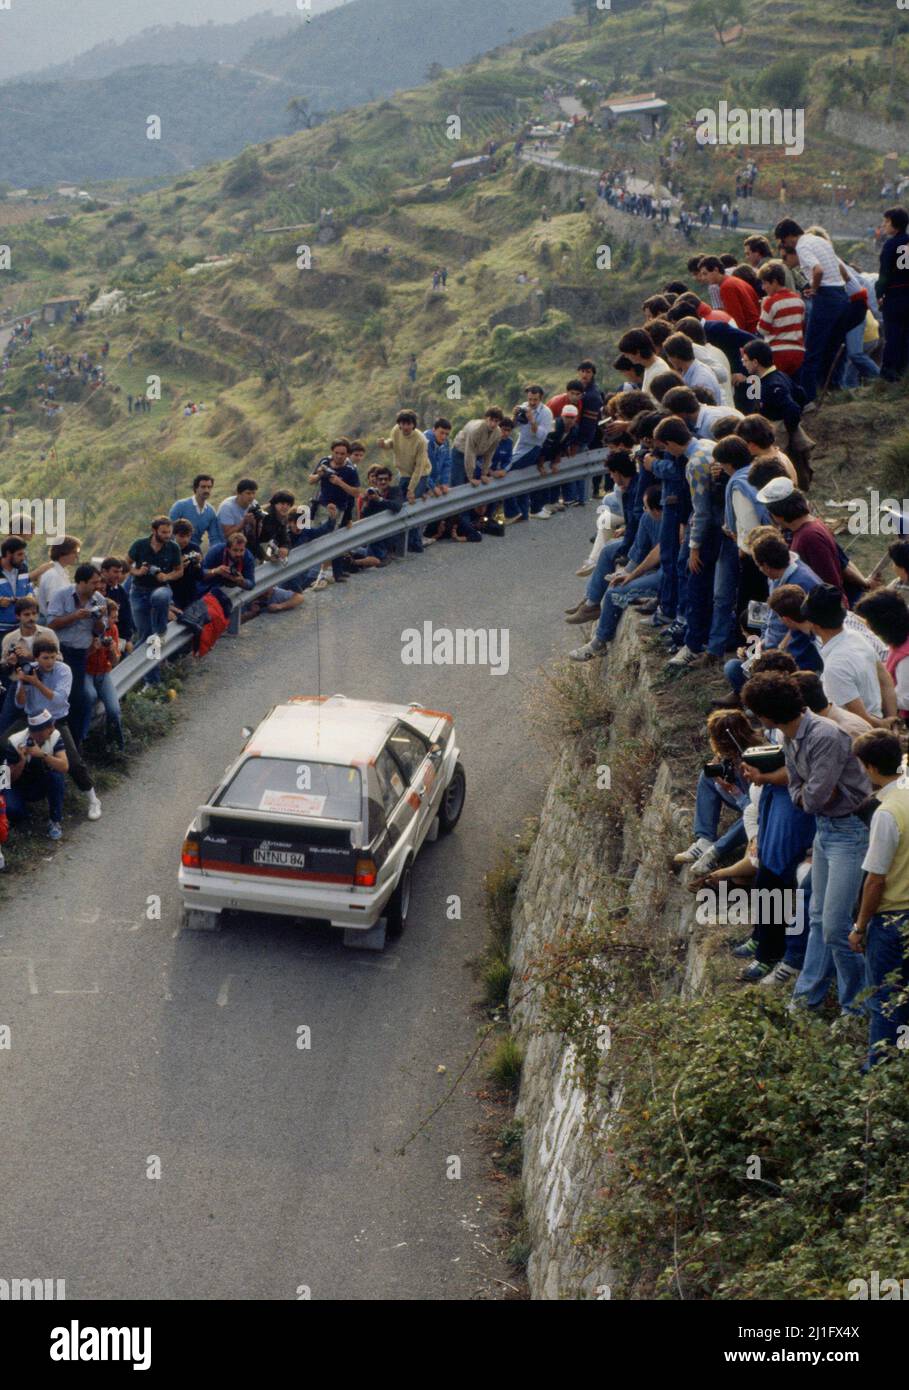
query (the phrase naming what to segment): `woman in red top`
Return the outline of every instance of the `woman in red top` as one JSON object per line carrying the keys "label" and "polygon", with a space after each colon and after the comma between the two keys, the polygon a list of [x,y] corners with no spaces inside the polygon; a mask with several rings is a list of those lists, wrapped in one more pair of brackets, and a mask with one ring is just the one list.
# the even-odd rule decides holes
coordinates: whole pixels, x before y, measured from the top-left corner
{"label": "woman in red top", "polygon": [[108,736],[112,738],[121,752],[125,747],[119,698],[110,673],[120,659],[120,638],[117,624],[118,606],[113,600],[107,599],[107,625],[102,635],[94,637],[86,659],[85,672],[85,715],[81,738],[87,735],[96,703],[100,700],[105,709]]}

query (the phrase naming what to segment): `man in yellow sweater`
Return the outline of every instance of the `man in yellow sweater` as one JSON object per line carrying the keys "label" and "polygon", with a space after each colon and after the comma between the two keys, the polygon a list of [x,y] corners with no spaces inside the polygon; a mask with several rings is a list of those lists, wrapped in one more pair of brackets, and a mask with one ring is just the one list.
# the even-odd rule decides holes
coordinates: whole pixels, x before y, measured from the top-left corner
{"label": "man in yellow sweater", "polygon": [[852,747],[855,755],[864,766],[879,804],[871,821],[868,847],[862,867],[866,874],[858,914],[848,942],[854,951],[865,954],[866,984],[872,992],[869,998],[869,1054],[864,1071],[909,1046],[909,1004],[897,1002],[909,987],[909,790],[901,773],[902,754],[899,738],[883,730],[874,730],[859,736]]}
{"label": "man in yellow sweater", "polygon": [[413,411],[404,409],[398,412],[390,438],[378,440],[381,448],[393,450],[394,463],[400,476],[400,485],[408,503],[413,503],[425,490],[425,485],[421,486],[422,482],[432,474],[425,435],[417,428],[417,416]]}

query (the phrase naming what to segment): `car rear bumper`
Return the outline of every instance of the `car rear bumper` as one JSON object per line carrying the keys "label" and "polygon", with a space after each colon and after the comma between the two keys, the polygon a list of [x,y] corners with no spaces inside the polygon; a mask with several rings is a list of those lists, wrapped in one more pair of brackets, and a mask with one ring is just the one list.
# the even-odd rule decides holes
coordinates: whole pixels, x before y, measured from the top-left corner
{"label": "car rear bumper", "polygon": [[381,916],[395,885],[389,882],[373,890],[347,888],[336,885],[325,887],[317,884],[193,870],[181,866],[178,873],[178,884],[184,906],[189,909],[217,913],[228,911],[270,914],[327,922],[336,927],[364,931],[371,929]]}

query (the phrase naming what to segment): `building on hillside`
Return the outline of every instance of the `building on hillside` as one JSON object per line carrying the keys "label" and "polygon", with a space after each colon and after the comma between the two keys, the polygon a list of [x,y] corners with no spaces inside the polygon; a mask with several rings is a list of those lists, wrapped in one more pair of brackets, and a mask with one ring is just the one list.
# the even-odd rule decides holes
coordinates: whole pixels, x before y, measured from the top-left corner
{"label": "building on hillside", "polygon": [[652,92],[641,94],[609,96],[600,106],[600,123],[604,130],[611,130],[619,121],[628,120],[634,121],[642,135],[650,139],[661,127],[664,115],[668,110],[668,103]]}
{"label": "building on hillside", "polygon": [[486,155],[479,155],[473,157],[456,161],[450,166],[450,182],[451,186],[457,186],[483,176],[490,172],[492,163],[490,156]]}
{"label": "building on hillside", "polygon": [[79,298],[67,297],[60,297],[46,301],[42,308],[41,319],[44,323],[53,324],[60,324],[77,309],[80,303]]}

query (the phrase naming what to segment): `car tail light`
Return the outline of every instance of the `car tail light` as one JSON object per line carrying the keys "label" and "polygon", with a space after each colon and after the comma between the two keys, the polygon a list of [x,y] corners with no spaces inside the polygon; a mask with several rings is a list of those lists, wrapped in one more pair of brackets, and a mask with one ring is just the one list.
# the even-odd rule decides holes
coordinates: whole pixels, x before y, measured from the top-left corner
{"label": "car tail light", "polygon": [[373,859],[361,858],[356,861],[354,876],[354,886],[369,887],[375,886],[377,879],[377,867]]}
{"label": "car tail light", "polygon": [[183,843],[181,855],[181,863],[185,867],[201,869],[201,856],[199,839],[194,835],[188,835]]}

